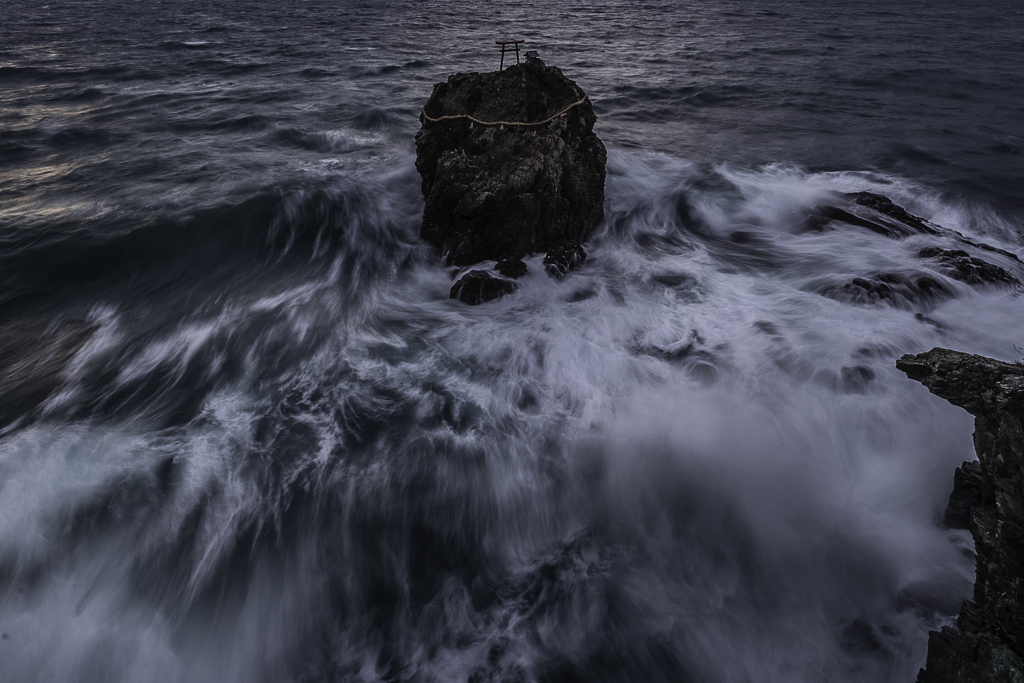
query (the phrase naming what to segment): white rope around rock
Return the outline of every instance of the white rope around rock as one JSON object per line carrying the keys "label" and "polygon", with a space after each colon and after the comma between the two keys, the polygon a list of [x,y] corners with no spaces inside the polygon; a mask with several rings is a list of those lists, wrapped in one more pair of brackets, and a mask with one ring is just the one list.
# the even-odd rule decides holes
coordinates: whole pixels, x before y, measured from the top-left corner
{"label": "white rope around rock", "polygon": [[440,116],[435,118],[428,115],[425,110],[425,104],[421,112],[421,116],[428,121],[433,122],[437,122],[447,120],[466,119],[474,123],[486,126],[516,126],[525,127],[542,125],[550,122],[566,114],[572,109],[588,100],[588,96],[584,95],[581,99],[568,106],[564,109],[550,117],[541,121],[533,122],[486,121],[481,120],[467,114],[451,115]]}

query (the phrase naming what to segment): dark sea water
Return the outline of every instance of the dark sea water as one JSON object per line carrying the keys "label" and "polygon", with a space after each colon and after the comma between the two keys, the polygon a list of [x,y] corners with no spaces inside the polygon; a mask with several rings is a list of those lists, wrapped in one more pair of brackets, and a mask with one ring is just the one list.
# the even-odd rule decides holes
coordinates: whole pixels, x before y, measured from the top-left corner
{"label": "dark sea water", "polygon": [[[970,418],[895,371],[895,358],[939,345],[1016,360],[1024,343],[1021,288],[968,286],[917,253],[926,246],[966,250],[1024,279],[1021,263],[982,244],[1024,257],[1024,10],[1018,2],[492,2],[53,2],[2,0],[0,21],[0,681],[134,682],[423,681],[520,682],[912,682],[923,663],[928,630],[951,623],[974,578],[970,534],[939,525],[955,466],[972,455]],[[605,218],[590,240],[586,265],[560,283],[545,277],[537,256],[515,295],[473,308],[447,299],[453,273],[418,236],[422,205],[412,143],[431,84],[454,72],[497,68],[496,37],[518,36],[590,93],[609,155]],[[849,191],[880,192],[943,230],[896,240],[843,222],[809,231],[807,213]],[[877,300],[843,286],[882,273],[932,277],[940,292]]]}

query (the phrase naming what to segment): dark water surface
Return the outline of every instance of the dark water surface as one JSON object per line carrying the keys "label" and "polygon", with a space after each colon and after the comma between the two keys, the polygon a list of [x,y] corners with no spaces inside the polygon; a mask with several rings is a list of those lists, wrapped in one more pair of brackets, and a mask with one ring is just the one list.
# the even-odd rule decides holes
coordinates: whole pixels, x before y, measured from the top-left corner
{"label": "dark water surface", "polygon": [[[0,624],[0,681],[866,681],[912,681],[924,658],[927,631],[950,621],[974,580],[970,535],[938,526],[955,465],[971,455],[971,419],[896,372],[894,358],[939,345],[1015,360],[1024,341],[1019,287],[969,286],[917,252],[926,247],[963,249],[1024,279],[1024,212],[1024,10],[1015,2],[824,2],[604,3],[64,2],[5,1],[0,10]],[[447,299],[452,274],[418,237],[421,201],[412,153],[418,113],[433,84],[453,72],[496,68],[494,38],[515,34],[589,92],[609,154],[606,215],[589,244],[587,265],[561,283],[546,278],[536,257],[516,295],[472,309]],[[880,192],[943,229],[898,240],[844,223],[808,230],[807,215],[846,191]],[[928,285],[880,297],[849,283],[882,274]]]}

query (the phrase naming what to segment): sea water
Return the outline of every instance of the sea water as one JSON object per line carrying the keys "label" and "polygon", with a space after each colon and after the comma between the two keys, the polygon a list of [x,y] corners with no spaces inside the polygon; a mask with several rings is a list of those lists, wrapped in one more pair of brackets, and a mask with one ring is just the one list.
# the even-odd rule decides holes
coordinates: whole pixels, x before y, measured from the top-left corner
{"label": "sea water", "polygon": [[[1011,2],[570,2],[93,1],[5,1],[0,15],[0,681],[30,681],[474,681],[912,682],[924,660],[928,631],[951,623],[973,583],[971,536],[940,525],[955,466],[972,457],[972,419],[894,369],[898,356],[944,346],[1015,361],[1024,340],[1019,287],[968,286],[917,253],[925,247],[965,249],[1024,280],[1019,258],[1024,217],[1023,10]],[[456,72],[495,70],[503,37],[517,37],[589,92],[609,154],[605,216],[587,243],[588,261],[562,282],[547,278],[537,255],[514,295],[473,308],[447,298],[453,273],[418,235],[422,203],[412,141],[431,85]],[[882,194],[943,230],[897,240],[842,222],[811,230],[807,216],[860,190]],[[878,299],[843,295],[845,283],[882,273],[933,277],[942,295]]]}

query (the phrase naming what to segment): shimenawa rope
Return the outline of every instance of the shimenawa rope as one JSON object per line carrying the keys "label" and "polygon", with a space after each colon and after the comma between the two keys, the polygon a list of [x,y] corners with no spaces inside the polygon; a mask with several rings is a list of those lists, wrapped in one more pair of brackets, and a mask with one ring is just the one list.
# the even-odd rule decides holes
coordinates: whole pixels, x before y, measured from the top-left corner
{"label": "shimenawa rope", "polygon": [[447,115],[439,117],[432,117],[426,114],[425,104],[421,112],[421,116],[428,121],[433,122],[437,122],[445,120],[467,119],[474,123],[486,126],[536,126],[548,123],[564,115],[575,107],[580,105],[588,99],[588,95],[584,95],[581,99],[573,103],[561,111],[550,117],[541,121],[533,122],[486,121],[483,121],[467,114],[451,115]]}

